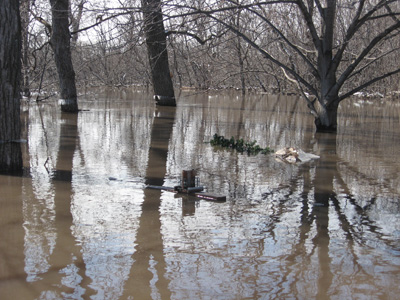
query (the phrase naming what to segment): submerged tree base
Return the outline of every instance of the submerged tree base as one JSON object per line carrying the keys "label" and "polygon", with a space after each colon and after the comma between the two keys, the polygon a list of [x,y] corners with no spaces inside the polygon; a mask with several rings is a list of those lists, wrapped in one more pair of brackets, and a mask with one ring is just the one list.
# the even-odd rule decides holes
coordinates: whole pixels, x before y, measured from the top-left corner
{"label": "submerged tree base", "polygon": [[316,132],[327,133],[337,133],[337,124],[339,104],[338,100],[328,105],[327,104],[319,103],[314,111],[315,118],[314,123],[316,128]]}
{"label": "submerged tree base", "polygon": [[176,102],[175,97],[166,96],[158,95],[154,95],[154,100],[155,100],[157,105],[164,106],[176,106]]}
{"label": "submerged tree base", "polygon": [[76,113],[80,110],[78,108],[77,99],[75,98],[73,99],[59,99],[59,104],[61,107],[61,111],[63,112]]}
{"label": "submerged tree base", "polygon": [[317,119],[315,120],[316,132],[325,133],[337,133],[337,125],[326,126],[321,124],[321,122]]}
{"label": "submerged tree base", "polygon": [[17,140],[15,141],[0,141],[0,174],[15,174],[19,175],[23,169],[23,162],[21,148],[21,141]]}
{"label": "submerged tree base", "polygon": [[255,155],[259,153],[266,154],[272,153],[274,150],[268,147],[264,148],[263,148],[256,144],[256,141],[251,142],[245,141],[242,139],[235,140],[234,136],[229,139],[227,139],[223,136],[219,136],[218,134],[214,134],[213,138],[214,139],[210,140],[210,144],[214,146],[221,146],[221,147],[234,149],[239,152],[242,153],[246,153],[250,155]]}

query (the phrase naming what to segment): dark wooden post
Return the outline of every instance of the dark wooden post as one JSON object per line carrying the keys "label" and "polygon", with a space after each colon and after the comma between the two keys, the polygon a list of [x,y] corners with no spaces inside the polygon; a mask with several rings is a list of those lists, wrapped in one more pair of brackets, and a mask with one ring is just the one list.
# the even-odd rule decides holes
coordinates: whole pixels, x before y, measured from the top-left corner
{"label": "dark wooden post", "polygon": [[182,189],[186,189],[190,187],[195,187],[196,185],[196,171],[192,169],[193,170],[183,170],[182,173],[182,184],[181,182]]}

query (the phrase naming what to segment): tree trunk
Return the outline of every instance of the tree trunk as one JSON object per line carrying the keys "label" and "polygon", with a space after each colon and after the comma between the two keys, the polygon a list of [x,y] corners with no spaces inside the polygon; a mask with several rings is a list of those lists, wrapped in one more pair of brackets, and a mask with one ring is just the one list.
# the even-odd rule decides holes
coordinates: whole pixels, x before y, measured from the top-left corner
{"label": "tree trunk", "polygon": [[52,34],[50,42],[54,53],[55,61],[59,78],[60,101],[61,107],[61,111],[66,112],[77,112],[78,110],[77,95],[75,81],[75,73],[73,67],[71,55],[70,39],[71,37],[69,29],[69,21],[68,17],[69,5],[68,0],[50,0],[52,15]]}
{"label": "tree trunk", "polygon": [[320,63],[320,72],[321,76],[320,87],[321,94],[318,103],[315,105],[316,115],[315,123],[317,132],[337,132],[337,116],[339,104],[339,98],[337,93],[334,88],[336,84],[336,77],[334,72],[330,69],[331,55],[331,51],[327,54],[323,55],[323,63]]}
{"label": "tree trunk", "polygon": [[29,53],[29,33],[28,29],[29,23],[30,0],[20,0],[21,25],[22,45],[22,69],[21,88],[22,92],[25,97],[30,97],[29,78],[29,61],[28,57]]}
{"label": "tree trunk", "polygon": [[22,171],[22,155],[20,143],[20,135],[21,131],[20,118],[20,92],[21,50],[21,32],[19,14],[19,1],[11,0],[3,0],[0,6],[0,102],[0,172],[5,173],[19,172]]}
{"label": "tree trunk", "polygon": [[142,6],[144,21],[144,29],[145,33],[152,78],[152,82],[156,101],[161,105],[176,106],[174,91],[169,66],[167,49],[166,44],[166,36],[163,21],[161,7],[161,0],[142,0]]}
{"label": "tree trunk", "polygon": [[333,41],[335,24],[336,4],[336,0],[327,0],[327,8],[323,8],[323,17],[321,21],[322,38],[320,42],[320,46],[318,50],[318,70],[320,81],[320,97],[317,105],[316,106],[316,115],[315,123],[317,132],[337,132],[337,114],[339,102],[337,93],[334,88],[337,82],[336,77],[336,69],[332,66],[333,50]]}
{"label": "tree trunk", "polygon": [[339,103],[338,101],[334,101],[332,104],[320,103],[316,106],[317,115],[315,119],[316,131],[319,132],[336,132],[337,130],[337,115],[338,111]]}

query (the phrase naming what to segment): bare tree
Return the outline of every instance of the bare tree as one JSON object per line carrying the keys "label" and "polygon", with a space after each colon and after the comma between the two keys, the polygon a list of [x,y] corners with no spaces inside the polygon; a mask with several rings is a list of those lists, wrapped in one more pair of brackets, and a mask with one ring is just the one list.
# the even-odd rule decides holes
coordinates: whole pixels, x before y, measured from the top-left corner
{"label": "bare tree", "polygon": [[[312,64],[315,78],[317,85],[310,85],[310,81],[301,82],[302,78],[291,68],[291,72],[296,78],[300,85],[310,86],[310,90],[316,98],[317,102],[308,100],[310,109],[314,113],[317,130],[322,131],[336,131],[337,123],[337,113],[339,102],[377,81],[394,74],[400,72],[399,66],[395,66],[391,71],[382,74],[378,74],[361,82],[358,86],[340,93],[346,82],[373,65],[377,65],[381,59],[383,53],[369,61],[369,56],[380,46],[386,41],[399,36],[400,21],[397,17],[400,13],[391,11],[390,6],[396,1],[388,0],[375,1],[375,5],[362,0],[356,4],[348,3],[348,5],[354,5],[351,22],[343,30],[343,36],[338,32],[337,17],[337,10],[346,8],[341,6],[341,1],[333,0],[327,0],[324,6],[319,1],[315,1],[315,5],[306,3],[301,0],[297,0],[297,5],[302,14],[312,40],[312,44],[316,52],[316,63]],[[375,23],[380,29],[374,32],[356,52],[352,60],[345,65],[345,54],[357,32]],[[300,48],[293,45],[293,49],[304,56],[306,55]],[[320,34],[317,30],[316,19],[320,19]],[[399,49],[390,49],[389,51],[399,52]],[[316,8],[319,13],[314,13]],[[389,21],[382,24],[381,21]]]}
{"label": "bare tree", "polygon": [[[378,81],[400,72],[398,64],[385,69],[380,73],[372,72],[385,59],[396,60],[400,49],[390,43],[399,36],[400,14],[398,2],[393,0],[359,1],[315,0],[245,1],[229,0],[215,4],[210,3],[207,9],[200,9],[195,6],[186,5],[187,10],[186,14],[202,14],[224,25],[239,36],[265,58],[278,66],[286,79],[296,84],[304,96],[314,116],[317,131],[337,131],[337,115],[339,103],[356,92],[362,90]],[[265,32],[270,32],[269,43],[264,43],[263,34],[260,30],[256,38],[248,33],[253,29],[248,26],[243,30],[227,20],[225,11],[239,10],[246,11],[253,16],[253,27],[264,28]],[[356,79],[360,79],[356,87],[352,83]],[[361,77],[367,73],[372,76]],[[367,30],[369,35],[363,35]],[[338,18],[345,16],[345,20]]]}
{"label": "bare tree", "polygon": [[[101,4],[90,0],[73,0],[70,9],[74,60],[79,68],[79,79],[89,84],[124,85],[130,84],[153,85],[155,94],[173,99],[173,79],[178,86],[203,89],[218,88],[260,89],[266,92],[292,92],[296,89],[300,90],[315,117],[317,131],[336,131],[339,103],[356,92],[368,90],[383,91],[398,88],[399,76],[399,66],[393,63],[400,52],[399,35],[399,4],[392,0],[355,1],[345,0],[269,0],[265,1],[235,0],[214,1],[208,0],[174,0],[170,1],[152,0],[121,0],[117,2],[105,2]],[[169,66],[168,50],[170,50],[173,64],[172,75]],[[51,81],[52,75],[50,67],[46,79]],[[85,30],[90,30],[85,39],[81,39]],[[144,47],[148,49],[148,59],[143,59],[145,54]],[[53,26],[46,26],[48,32]]]}
{"label": "bare tree", "polygon": [[59,78],[59,86],[61,101],[61,110],[64,112],[78,112],[77,93],[75,79],[75,74],[72,62],[70,41],[71,37],[69,29],[69,0],[50,0],[52,16],[51,36],[50,43],[53,50],[57,69]]}
{"label": "bare tree", "polygon": [[144,31],[145,33],[152,78],[153,87],[156,99],[160,105],[176,106],[174,91],[171,77],[171,73],[169,68],[168,55],[166,43],[166,37],[161,8],[161,0],[142,0],[142,6],[144,22]]}
{"label": "bare tree", "polygon": [[20,142],[20,135],[21,131],[20,124],[20,89],[21,49],[21,31],[19,15],[19,1],[11,0],[3,0],[0,6],[0,102],[0,172],[4,172],[8,173],[22,170],[22,156]]}

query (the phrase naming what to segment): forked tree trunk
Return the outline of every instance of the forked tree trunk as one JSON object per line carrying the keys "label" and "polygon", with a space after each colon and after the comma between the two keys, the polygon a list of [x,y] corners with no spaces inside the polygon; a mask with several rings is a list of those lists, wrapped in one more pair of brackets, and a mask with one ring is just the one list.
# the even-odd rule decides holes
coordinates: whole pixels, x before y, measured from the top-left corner
{"label": "forked tree trunk", "polygon": [[163,105],[175,106],[176,104],[172,80],[169,66],[167,49],[166,44],[166,36],[163,21],[161,7],[161,0],[142,0],[142,8],[144,20],[144,28],[149,60],[151,71],[152,81],[155,97],[158,102],[158,104]]}
{"label": "forked tree trunk", "polygon": [[52,15],[52,33],[50,42],[54,53],[55,61],[59,78],[60,102],[62,112],[78,112],[77,94],[75,82],[75,74],[72,63],[70,41],[71,35],[69,29],[69,21],[68,17],[69,7],[68,0],[50,0]]}
{"label": "forked tree trunk", "polygon": [[317,132],[337,132],[337,120],[339,103],[339,99],[338,94],[335,89],[336,82],[336,78],[335,73],[332,69],[330,64],[332,59],[332,53],[331,49],[325,53],[321,54],[319,66],[321,77],[320,84],[320,88],[321,94],[318,102],[314,105],[316,113],[315,123]]}
{"label": "forked tree trunk", "polygon": [[22,171],[22,156],[20,142],[20,135],[21,131],[20,124],[20,92],[21,50],[21,32],[19,14],[19,1],[11,0],[2,0],[0,7],[0,172],[5,173],[9,173]]}
{"label": "forked tree trunk", "polygon": [[316,114],[315,123],[317,132],[337,132],[337,122],[339,102],[339,98],[337,92],[335,91],[336,79],[335,73],[331,70],[330,65],[332,55],[330,50],[329,52],[322,55],[321,61],[319,64],[321,77],[320,84],[320,88],[321,94],[319,100],[315,105]]}

